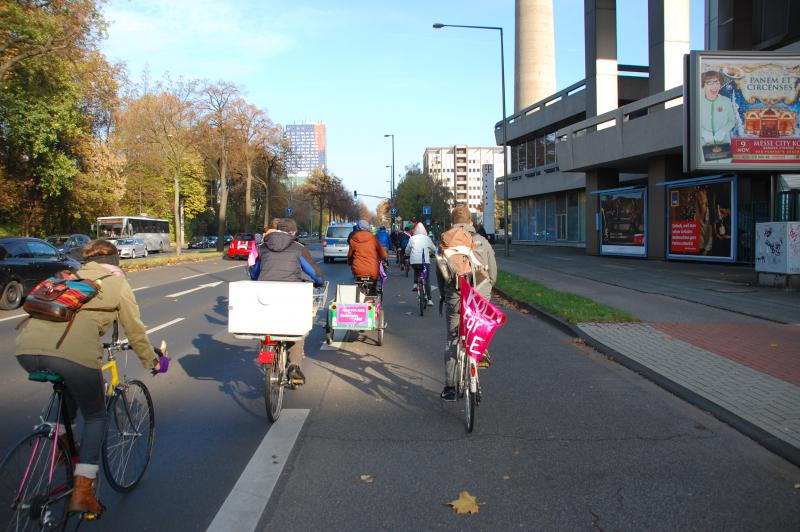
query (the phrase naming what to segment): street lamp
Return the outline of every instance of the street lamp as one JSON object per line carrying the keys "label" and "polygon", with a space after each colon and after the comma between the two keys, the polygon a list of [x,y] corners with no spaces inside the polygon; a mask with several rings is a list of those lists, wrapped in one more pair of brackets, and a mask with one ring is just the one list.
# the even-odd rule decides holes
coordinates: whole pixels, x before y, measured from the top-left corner
{"label": "street lamp", "polygon": [[[392,188],[390,188],[390,200],[391,204],[390,207],[392,208],[394,207],[393,203],[393,199],[394,193]],[[390,179],[387,183],[392,187],[393,187],[392,179],[392,175],[390,173]],[[394,169],[393,169],[392,165],[386,165],[386,168],[390,168],[390,172],[393,172]]]}
{"label": "street lamp", "polygon": [[391,206],[394,207],[394,187],[395,165],[395,155],[394,138],[394,134],[384,134],[384,138],[391,137],[392,141],[392,156],[391,173],[392,171],[391,180],[391,195],[390,193]]}
{"label": "street lamp", "polygon": [[508,175],[507,152],[507,126],[505,100],[504,54],[503,35],[503,31],[502,27],[481,26],[469,25],[456,25],[450,24],[434,23],[432,28],[439,29],[447,27],[490,30],[496,30],[500,32],[501,72],[502,110],[502,136],[503,154],[504,174],[503,178],[504,184],[503,188],[504,198],[504,246],[505,256],[509,256],[509,236],[508,232],[509,228],[508,217]]}

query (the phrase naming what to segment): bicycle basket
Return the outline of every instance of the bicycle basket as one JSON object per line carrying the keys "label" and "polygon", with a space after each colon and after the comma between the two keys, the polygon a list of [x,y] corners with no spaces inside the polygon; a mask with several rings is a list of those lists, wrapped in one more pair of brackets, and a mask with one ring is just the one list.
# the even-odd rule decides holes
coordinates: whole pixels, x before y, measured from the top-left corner
{"label": "bicycle basket", "polygon": [[329,282],[325,280],[324,286],[320,287],[315,287],[313,293],[312,316],[315,316],[320,309],[326,305]]}

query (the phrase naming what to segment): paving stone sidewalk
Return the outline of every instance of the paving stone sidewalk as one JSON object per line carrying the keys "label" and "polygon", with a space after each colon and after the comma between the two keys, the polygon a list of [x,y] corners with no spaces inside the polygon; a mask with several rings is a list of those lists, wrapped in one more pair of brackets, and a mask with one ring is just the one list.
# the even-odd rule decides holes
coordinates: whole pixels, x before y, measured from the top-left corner
{"label": "paving stone sidewalk", "polygon": [[[576,251],[551,248],[516,250],[512,248],[512,256],[506,259],[498,248],[497,257],[500,268],[557,290],[576,293],[630,312],[643,322],[622,324],[582,323],[577,326],[583,334],[631,361],[650,377],[729,422],[758,441],[792,461],[800,461],[800,326],[797,322],[800,294],[760,288],[757,303],[752,292],[726,293],[725,310],[698,285],[694,290],[685,290],[688,283],[729,273],[724,266],[715,271],[712,266],[650,261],[622,260],[604,257],[588,257],[584,262]],[[625,268],[624,275],[603,277],[602,272]],[[775,323],[777,318],[784,318],[784,323]]]}

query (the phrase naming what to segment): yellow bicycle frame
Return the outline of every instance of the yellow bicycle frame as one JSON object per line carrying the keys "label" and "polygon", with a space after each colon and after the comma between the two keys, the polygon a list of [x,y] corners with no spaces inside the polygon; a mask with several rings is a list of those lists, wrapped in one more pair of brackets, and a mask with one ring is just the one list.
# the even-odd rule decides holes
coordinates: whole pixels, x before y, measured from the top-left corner
{"label": "yellow bicycle frame", "polygon": [[101,366],[101,371],[103,372],[110,371],[111,375],[110,381],[107,383],[106,392],[105,392],[108,397],[112,396],[116,388],[120,383],[116,360],[112,358],[108,362]]}

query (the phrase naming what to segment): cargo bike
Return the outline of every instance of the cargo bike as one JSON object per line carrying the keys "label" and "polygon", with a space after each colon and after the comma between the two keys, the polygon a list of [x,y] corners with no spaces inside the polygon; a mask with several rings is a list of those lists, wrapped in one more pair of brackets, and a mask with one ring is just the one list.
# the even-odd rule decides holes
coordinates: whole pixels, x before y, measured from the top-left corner
{"label": "cargo bike", "polygon": [[312,283],[257,281],[239,281],[229,283],[228,331],[239,339],[255,339],[260,341],[257,362],[265,380],[264,394],[267,416],[272,423],[280,417],[285,388],[294,389],[298,383],[292,382],[287,375],[288,349],[297,341],[303,338],[310,332],[316,313],[326,304],[329,282],[320,287],[313,287]]}
{"label": "cargo bike", "polygon": [[325,326],[326,341],[328,345],[332,344],[334,331],[339,330],[364,332],[369,331],[377,331],[377,345],[382,347],[384,339],[384,331],[386,327],[382,302],[383,296],[383,279],[377,280],[367,277],[356,277],[356,285],[337,285],[335,299],[328,304],[327,320]]}

